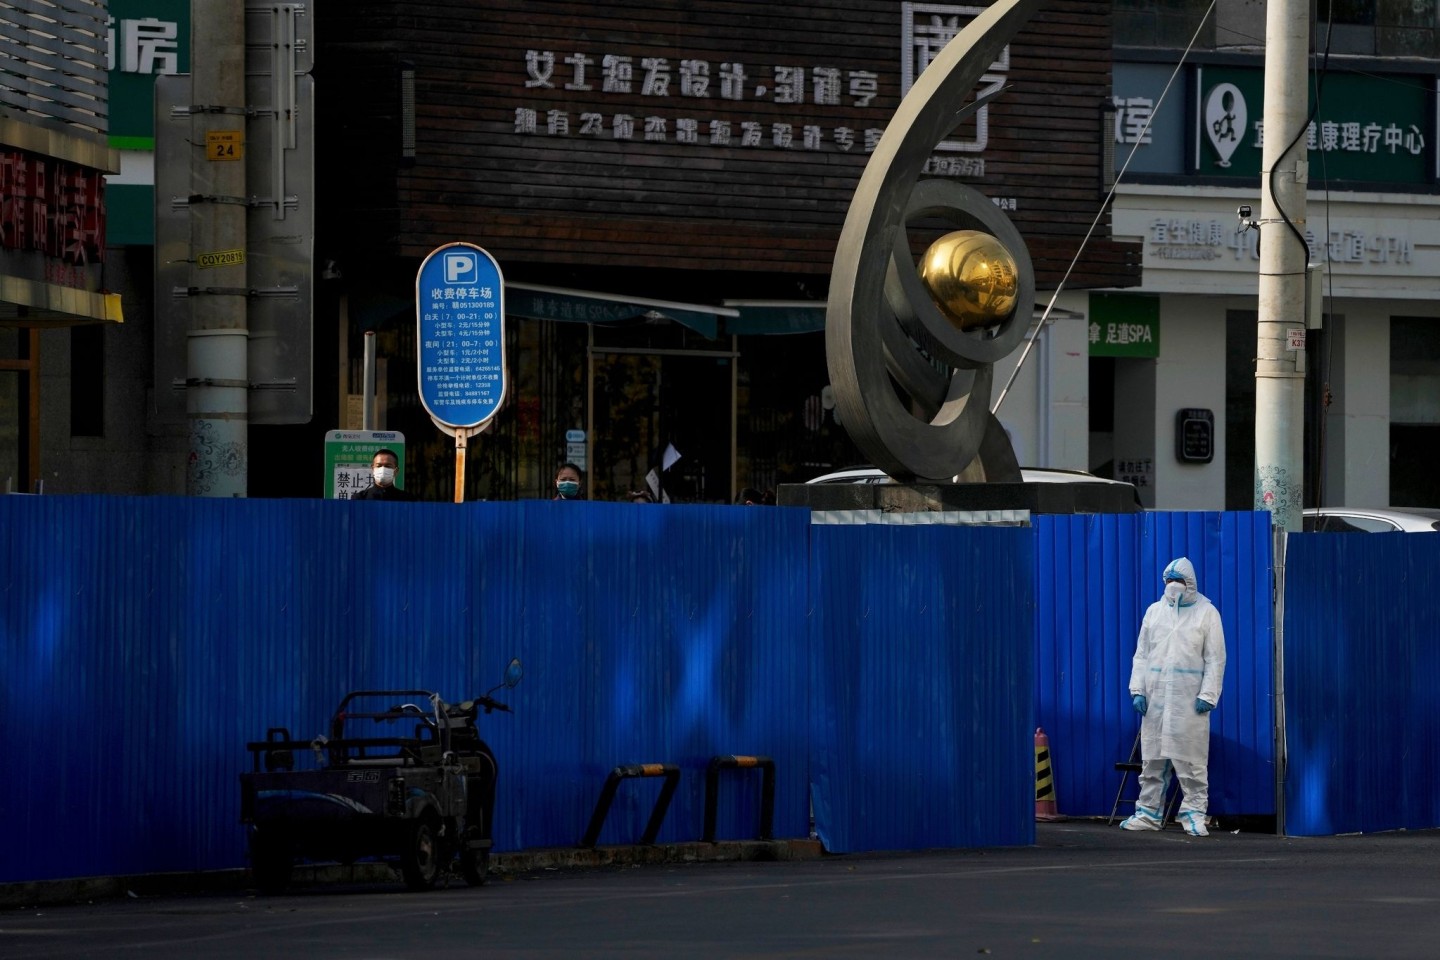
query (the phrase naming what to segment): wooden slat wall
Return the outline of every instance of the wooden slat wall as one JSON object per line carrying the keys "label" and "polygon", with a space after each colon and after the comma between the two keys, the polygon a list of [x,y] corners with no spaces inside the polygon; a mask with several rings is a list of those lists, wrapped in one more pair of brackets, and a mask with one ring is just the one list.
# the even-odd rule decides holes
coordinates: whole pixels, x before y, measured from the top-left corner
{"label": "wooden slat wall", "polygon": [[96,0],[27,0],[9,3],[0,19],[0,59],[5,65],[0,71],[0,103],[31,115],[47,118],[92,133],[105,134],[108,122],[108,91],[105,64],[105,4]]}
{"label": "wooden slat wall", "polygon": [[[370,209],[399,212],[394,254],[415,257],[458,236],[479,237],[502,261],[668,269],[827,273],[846,209],[865,162],[863,130],[884,127],[900,101],[901,5],[893,0],[831,0],[803,7],[736,0],[638,0],[597,6],[565,0],[388,0],[356,0],[316,25],[324,64],[344,91],[397,83],[400,60],[412,64],[416,75],[416,158],[413,166],[394,168],[394,195],[373,191],[350,208],[357,220]],[[1030,243],[1042,287],[1064,275],[1101,203],[1101,113],[1110,93],[1110,4],[1091,0],[1050,2],[1012,46],[1011,89],[992,105],[986,178],[972,182],[989,196],[1015,199],[1012,216]],[[1069,282],[1074,286],[1133,285],[1139,278],[1139,251],[1108,241],[1108,214]],[[810,70],[823,65],[878,75],[878,94],[867,108],[856,107],[845,88],[838,107],[811,103]],[[350,138],[367,137],[370,172],[387,167],[386,150],[398,150],[398,118],[385,109],[347,125]],[[753,95],[775,65],[806,67],[806,103],[781,105]],[[707,124],[710,119],[730,120],[737,139],[741,120],[764,123],[765,146],[710,147]],[[608,53],[634,57],[634,93],[600,93],[600,59]],[[771,122],[792,123],[797,142],[806,123],[824,130],[824,151],[770,147]],[[569,114],[569,136],[515,133],[518,107],[536,109],[543,132],[547,108]],[[711,98],[680,97],[679,61],[696,58],[710,62]],[[670,97],[640,96],[641,57],[663,57],[671,63]],[[749,78],[743,102],[718,99],[719,65],[726,60],[744,63]],[[554,89],[526,89],[526,50],[555,53]],[[595,88],[585,93],[562,89],[573,73],[562,58],[578,51],[596,59],[585,77]],[[700,119],[700,144],[676,143],[674,120],[683,116]],[[636,140],[616,141],[608,128],[616,112],[636,117]],[[668,117],[667,142],[644,141],[643,117]],[[579,134],[581,112],[602,113],[607,129],[599,138]],[[847,154],[830,143],[835,126],[854,128],[859,144]],[[354,113],[357,104],[331,102],[330,107]]]}

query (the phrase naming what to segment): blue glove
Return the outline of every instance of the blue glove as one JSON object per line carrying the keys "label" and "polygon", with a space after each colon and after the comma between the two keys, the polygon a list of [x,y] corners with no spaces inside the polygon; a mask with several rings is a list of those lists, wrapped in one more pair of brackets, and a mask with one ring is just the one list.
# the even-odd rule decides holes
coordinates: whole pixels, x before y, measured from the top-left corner
{"label": "blue glove", "polygon": [[1214,709],[1214,705],[1202,699],[1197,698],[1195,701],[1195,709],[1198,714],[1204,714],[1209,712]]}
{"label": "blue glove", "polygon": [[1147,713],[1148,706],[1147,698],[1143,695],[1133,695],[1132,703],[1136,712],[1143,716]]}

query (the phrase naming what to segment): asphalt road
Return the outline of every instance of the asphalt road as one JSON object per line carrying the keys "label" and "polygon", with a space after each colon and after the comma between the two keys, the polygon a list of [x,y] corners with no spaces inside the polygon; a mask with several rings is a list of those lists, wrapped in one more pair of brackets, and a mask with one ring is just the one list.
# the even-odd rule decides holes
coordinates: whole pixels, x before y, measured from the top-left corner
{"label": "asphalt road", "polygon": [[1113,958],[1119,956],[1236,957],[1440,957],[1440,831],[1313,839],[1222,832],[1200,840],[1177,832],[1131,834],[1091,821],[1038,825],[1037,845],[1028,848],[838,856],[806,861],[673,864],[582,870],[540,870],[471,889],[458,884],[420,895],[393,885],[312,886],[275,899],[243,894],[129,898],[101,903],[4,909],[0,914],[0,958],[295,958],[314,960],[486,955],[503,958],[845,958],[936,957]]}

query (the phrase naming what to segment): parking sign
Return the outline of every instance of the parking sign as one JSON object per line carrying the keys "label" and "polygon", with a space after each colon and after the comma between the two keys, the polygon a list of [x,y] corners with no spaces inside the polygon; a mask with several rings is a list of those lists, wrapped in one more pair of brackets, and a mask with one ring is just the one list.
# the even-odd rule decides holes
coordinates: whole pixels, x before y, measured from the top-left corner
{"label": "parking sign", "polygon": [[449,428],[477,429],[497,413],[506,391],[503,279],[498,263],[483,248],[460,241],[437,248],[425,258],[416,276],[418,388],[423,405],[437,423]]}

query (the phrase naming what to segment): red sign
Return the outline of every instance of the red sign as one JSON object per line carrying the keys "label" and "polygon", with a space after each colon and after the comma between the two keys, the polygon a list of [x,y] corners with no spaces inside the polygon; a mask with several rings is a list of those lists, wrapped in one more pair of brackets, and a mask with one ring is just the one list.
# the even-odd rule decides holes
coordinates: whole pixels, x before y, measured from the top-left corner
{"label": "red sign", "polygon": [[77,271],[64,269],[64,263],[77,267],[104,261],[105,212],[103,194],[103,176],[99,171],[73,163],[0,146],[0,248],[10,251],[35,251],[60,262],[52,269],[47,265],[46,280],[68,286],[83,286]]}

